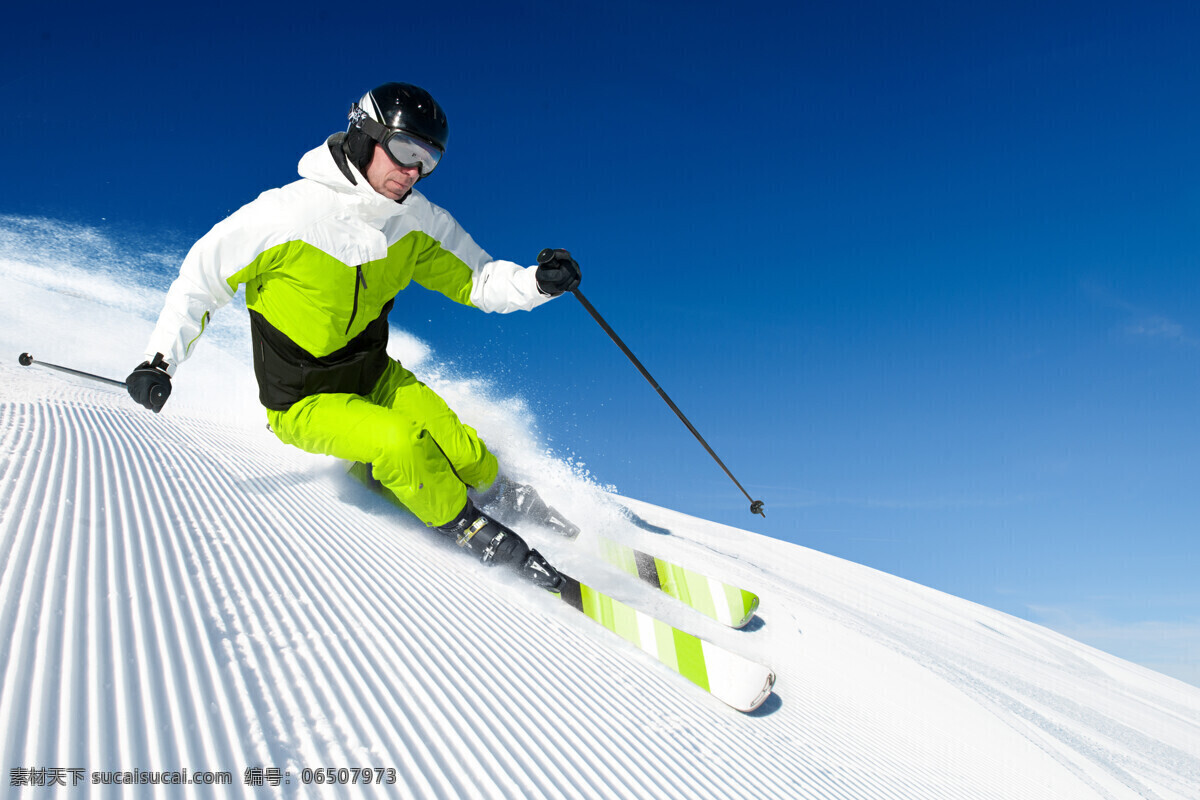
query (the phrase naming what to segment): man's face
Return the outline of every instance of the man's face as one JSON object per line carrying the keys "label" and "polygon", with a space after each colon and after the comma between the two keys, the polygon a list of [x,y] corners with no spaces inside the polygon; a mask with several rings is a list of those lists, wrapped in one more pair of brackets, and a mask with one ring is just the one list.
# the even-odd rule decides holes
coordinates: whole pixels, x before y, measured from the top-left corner
{"label": "man's face", "polygon": [[396,164],[380,144],[375,144],[373,157],[367,167],[366,177],[371,187],[384,196],[392,200],[399,200],[409,192],[420,176],[419,166],[403,167]]}

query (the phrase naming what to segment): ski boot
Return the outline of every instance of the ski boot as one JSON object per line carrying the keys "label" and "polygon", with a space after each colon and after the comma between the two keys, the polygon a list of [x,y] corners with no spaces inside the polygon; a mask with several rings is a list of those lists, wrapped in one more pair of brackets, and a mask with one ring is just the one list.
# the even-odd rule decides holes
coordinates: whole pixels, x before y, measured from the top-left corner
{"label": "ski boot", "polygon": [[441,532],[455,538],[457,544],[478,555],[481,562],[486,565],[506,564],[510,566],[523,578],[541,587],[553,592],[559,591],[565,581],[563,577],[540,553],[530,548],[518,534],[475,508],[469,498],[464,508],[454,520],[436,528]]}
{"label": "ski boot", "polygon": [[485,507],[496,506],[521,518],[550,529],[569,539],[574,539],[580,533],[580,528],[542,500],[535,489],[529,485],[510,480],[506,476],[500,475],[486,493],[479,497],[480,504]]}

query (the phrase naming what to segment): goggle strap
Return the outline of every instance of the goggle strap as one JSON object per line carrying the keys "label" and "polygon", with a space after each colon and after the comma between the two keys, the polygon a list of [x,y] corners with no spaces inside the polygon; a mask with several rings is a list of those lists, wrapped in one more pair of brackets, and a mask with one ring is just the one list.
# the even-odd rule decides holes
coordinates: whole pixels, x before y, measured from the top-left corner
{"label": "goggle strap", "polygon": [[367,135],[373,140],[382,144],[385,140],[388,128],[372,118],[356,103],[352,107],[348,118],[353,122]]}

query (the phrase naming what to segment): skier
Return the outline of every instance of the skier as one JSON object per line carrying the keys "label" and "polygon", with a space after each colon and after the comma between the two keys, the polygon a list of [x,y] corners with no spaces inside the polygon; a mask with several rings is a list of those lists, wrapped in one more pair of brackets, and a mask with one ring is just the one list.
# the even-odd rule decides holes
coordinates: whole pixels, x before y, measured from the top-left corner
{"label": "skier", "polygon": [[141,363],[126,380],[130,395],[149,410],[160,412],[171,391],[171,376],[189,355],[212,315],[244,285],[250,318],[255,373],[271,429],[281,441],[310,452],[369,464],[374,477],[424,523],[452,536],[487,563],[508,564],[539,585],[556,591],[562,578],[515,533],[476,509],[467,488],[483,493],[497,480],[498,462],[474,429],[462,422],[445,402],[386,352],[389,313],[396,295],[412,281],[488,313],[530,310],[578,286],[581,268],[566,250],[545,251],[530,267],[489,257],[449,214],[413,187],[433,171],[445,152],[448,130],[445,112],[427,91],[407,83],[386,83],[366,93],[350,110],[348,127],[300,158],[299,181],[265,192],[218,224],[192,247],[173,282]]}

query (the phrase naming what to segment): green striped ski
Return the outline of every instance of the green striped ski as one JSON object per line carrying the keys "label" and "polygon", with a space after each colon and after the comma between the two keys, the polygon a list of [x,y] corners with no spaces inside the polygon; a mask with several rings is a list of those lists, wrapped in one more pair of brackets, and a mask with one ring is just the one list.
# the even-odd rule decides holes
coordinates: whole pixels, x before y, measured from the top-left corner
{"label": "green striped ski", "polygon": [[[600,558],[619,569],[644,581],[705,615],[734,628],[743,628],[753,617],[760,602],[757,595],[718,579],[707,576],[622,544],[596,533]],[[579,528],[545,503],[533,487],[501,478],[498,496],[493,502],[496,515],[514,513],[520,518],[551,529],[568,538],[575,538],[579,533]]]}
{"label": "green striped ski", "polygon": [[645,582],[698,611],[722,623],[739,629],[748,624],[755,614],[759,604],[758,595],[715,578],[709,577],[607,538],[597,536],[599,554],[606,562],[631,575],[637,576]]}
{"label": "green striped ski", "polygon": [[749,712],[758,708],[771,693],[776,677],[772,670],[733,652],[674,627],[565,575],[567,582],[559,594],[560,599],[627,641],[633,644],[711,695],[739,711]]}
{"label": "green striped ski", "polygon": [[[599,556],[611,565],[642,580],[705,615],[728,626],[739,629],[747,625],[754,616],[759,605],[759,598],[756,594],[716,578],[710,577],[617,542],[599,534],[595,534]],[[568,538],[576,538],[579,528],[545,503],[532,486],[506,481],[499,494],[497,506],[488,508],[502,520],[515,525],[516,520],[505,517],[509,513],[555,531]],[[366,464],[356,463],[350,467],[350,474],[374,489],[383,491]]]}
{"label": "green striped ski", "polygon": [[[638,647],[672,670],[721,701],[740,711],[749,712],[759,707],[771,693],[776,677],[772,670],[711,642],[699,638],[617,600],[598,590],[564,574],[565,584],[556,595],[563,601],[622,638]],[[397,499],[373,479],[368,465],[357,463],[348,468],[350,474],[398,504]]]}

